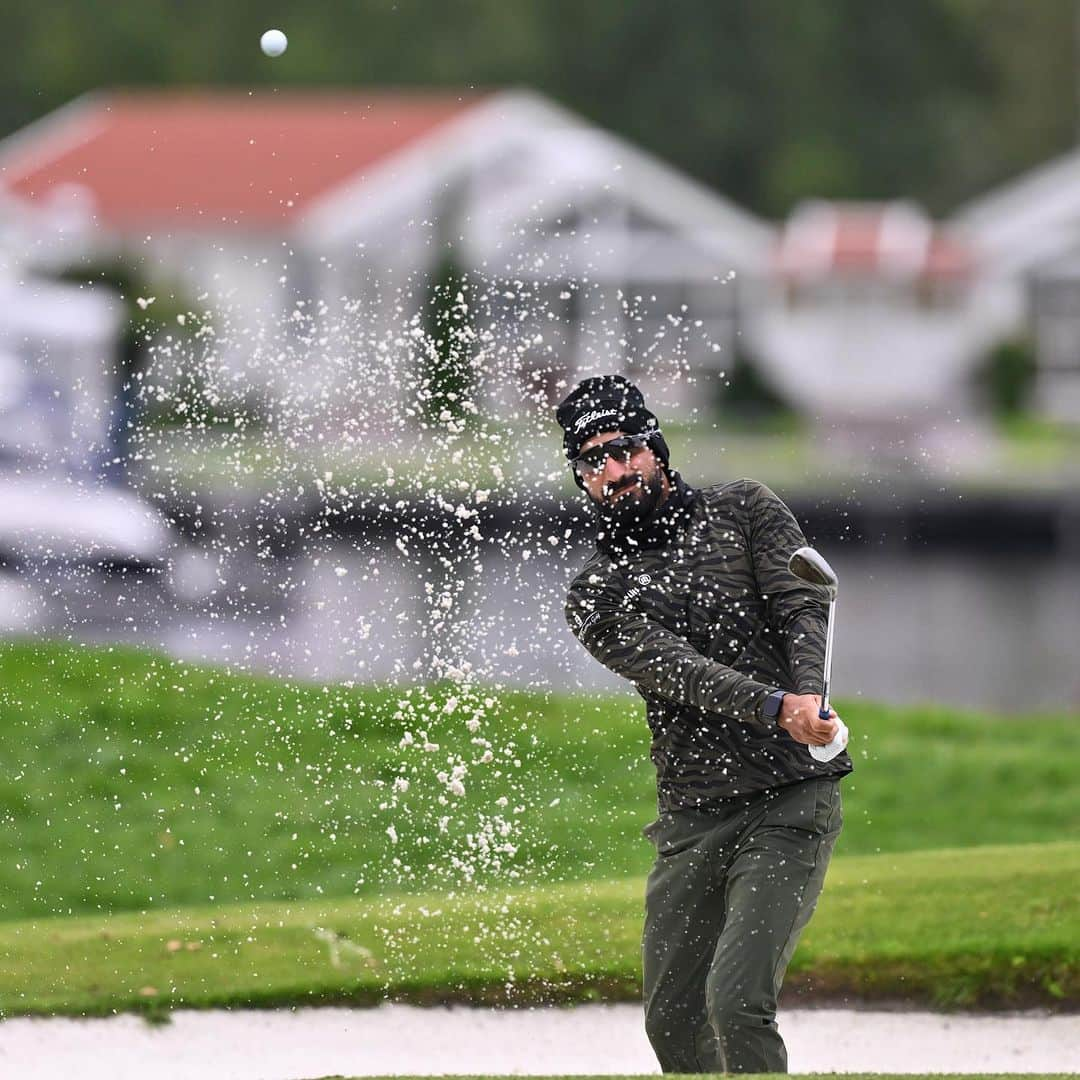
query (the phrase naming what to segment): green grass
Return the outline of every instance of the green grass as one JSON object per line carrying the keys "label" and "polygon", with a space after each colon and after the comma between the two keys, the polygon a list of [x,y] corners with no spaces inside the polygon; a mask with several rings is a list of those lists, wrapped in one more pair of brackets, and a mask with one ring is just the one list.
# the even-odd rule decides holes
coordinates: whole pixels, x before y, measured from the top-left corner
{"label": "green grass", "polygon": [[[368,1004],[389,998],[426,1003],[448,1000],[503,1004],[547,1001],[638,1000],[642,882],[631,880],[516,888],[504,886],[458,894],[204,907],[107,917],[54,918],[0,924],[0,1013],[96,1015],[122,1010],[334,1002]],[[863,1001],[900,1000],[942,1007],[1057,1005],[1080,1000],[1080,912],[1074,884],[1080,877],[1080,842],[836,858],[817,911],[791,964],[784,1003],[853,997]]]}
{"label": "green grass", "polygon": [[[332,472],[331,491],[387,491],[407,500],[428,497],[434,488],[455,499],[477,487],[490,490],[492,499],[534,498],[539,494],[574,501],[581,499],[562,456],[560,429],[530,422],[482,419],[483,439],[473,428],[453,435],[444,430],[417,431],[392,448],[379,440],[301,450],[269,431],[217,424],[204,431],[154,427],[140,429],[135,442],[144,450],[145,464],[133,463],[138,486],[148,492],[161,490],[164,476],[173,478],[168,486],[226,494],[235,489],[266,489],[288,480],[315,494],[314,480]],[[886,482],[891,490],[936,487],[926,461],[916,464],[851,454],[830,432],[789,413],[762,420],[727,417],[696,423],[665,421],[664,428],[674,464],[691,484],[702,485],[749,475],[764,481],[786,498],[807,491],[839,498],[856,486]],[[1080,425],[1066,425],[1026,414],[995,421],[989,446],[972,461],[960,456],[941,477],[953,493],[1071,491],[1080,477]],[[387,489],[388,464],[393,467],[394,485]]]}
{"label": "green grass", "polygon": [[[656,815],[654,782],[641,700],[633,694],[567,696],[513,691],[460,692],[456,711],[445,712],[449,686],[407,692],[388,688],[303,685],[187,665],[132,648],[6,643],[0,651],[0,919],[261,901],[446,890],[487,882],[511,886],[643,876],[653,854],[639,830]],[[856,772],[844,782],[845,824],[839,856],[1080,838],[1074,716],[1000,717],[935,708],[896,708],[841,701],[838,708],[850,726]],[[465,796],[453,795],[436,775],[466,765]],[[477,739],[487,739],[494,760],[484,764]],[[439,750],[422,750],[423,731]]]}
{"label": "green grass", "polygon": [[[383,1000],[533,1001],[637,998],[642,885],[653,851],[639,831],[656,813],[641,701],[633,694],[576,696],[435,686],[424,689],[306,685],[235,674],[128,648],[8,643],[0,648],[0,908],[0,1009],[5,1013],[101,1014],[124,1008],[158,1014],[173,1006]],[[1075,882],[1080,872],[1080,800],[1075,783],[1075,717],[1003,718],[931,707],[902,709],[840,702],[852,730],[856,773],[844,783],[846,824],[819,909],[791,965],[788,994],[914,1001],[938,1006],[1039,1004],[1072,1006],[1079,1000]],[[465,794],[456,796],[436,774],[464,765]]]}
{"label": "green grass", "polygon": [[482,439],[473,428],[452,435],[444,428],[410,431],[397,440],[352,440],[311,448],[297,448],[294,441],[260,427],[233,429],[227,423],[196,431],[174,426],[141,426],[134,440],[144,452],[145,464],[132,463],[138,487],[151,491],[161,491],[163,475],[171,477],[181,488],[194,487],[210,496],[235,489],[267,489],[288,480],[304,485],[315,495],[314,480],[326,481],[331,495],[344,486],[352,491],[372,488],[406,498],[420,498],[433,487],[454,493],[464,481],[471,488],[489,489],[494,497],[512,492],[518,457],[513,449],[535,444],[536,450],[530,464],[543,463],[558,478],[566,470],[567,494],[575,491],[561,453],[561,434],[538,440],[537,435],[492,419],[484,419]]}
{"label": "green grass", "polygon": [[997,430],[1002,439],[1004,452],[1009,463],[1021,468],[1036,469],[1075,466],[1080,448],[1080,425],[1063,423],[1031,414],[1020,414],[999,419],[996,424]]}

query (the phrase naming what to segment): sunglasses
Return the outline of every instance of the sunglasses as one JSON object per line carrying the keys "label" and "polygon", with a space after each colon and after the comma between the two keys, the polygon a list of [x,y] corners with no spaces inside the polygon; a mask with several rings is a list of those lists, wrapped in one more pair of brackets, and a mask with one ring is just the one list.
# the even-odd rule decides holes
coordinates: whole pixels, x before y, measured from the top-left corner
{"label": "sunglasses", "polygon": [[604,469],[608,456],[615,457],[625,464],[629,463],[631,457],[645,447],[657,432],[621,436],[590,448],[568,463],[579,476],[599,473]]}

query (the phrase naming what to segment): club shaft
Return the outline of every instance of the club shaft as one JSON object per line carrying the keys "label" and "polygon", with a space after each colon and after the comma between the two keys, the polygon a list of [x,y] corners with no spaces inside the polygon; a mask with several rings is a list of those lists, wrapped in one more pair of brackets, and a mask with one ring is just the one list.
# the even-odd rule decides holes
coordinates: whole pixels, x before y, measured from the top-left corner
{"label": "club shaft", "polygon": [[831,683],[831,671],[833,648],[833,637],[836,601],[834,599],[830,601],[827,624],[826,649],[825,653],[821,702],[820,718],[827,719],[830,711],[829,694]]}

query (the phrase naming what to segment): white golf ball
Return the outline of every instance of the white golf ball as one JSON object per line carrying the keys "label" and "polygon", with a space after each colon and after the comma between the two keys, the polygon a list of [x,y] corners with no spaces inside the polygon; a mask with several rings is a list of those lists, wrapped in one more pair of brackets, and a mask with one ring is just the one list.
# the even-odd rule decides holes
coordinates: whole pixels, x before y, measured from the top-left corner
{"label": "white golf ball", "polygon": [[277,29],[269,29],[261,35],[260,46],[265,55],[269,57],[277,57],[285,52],[287,45],[287,39],[285,34]]}

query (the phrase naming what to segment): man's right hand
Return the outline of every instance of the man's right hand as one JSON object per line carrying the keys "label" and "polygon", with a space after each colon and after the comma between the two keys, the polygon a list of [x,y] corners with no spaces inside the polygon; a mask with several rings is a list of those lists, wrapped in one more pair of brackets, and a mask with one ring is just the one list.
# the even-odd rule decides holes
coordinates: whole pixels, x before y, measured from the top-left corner
{"label": "man's right hand", "polygon": [[777,721],[796,741],[808,745],[827,745],[833,738],[838,730],[837,713],[830,707],[828,720],[819,719],[821,704],[821,695],[802,695],[787,693],[782,700],[780,713]]}

